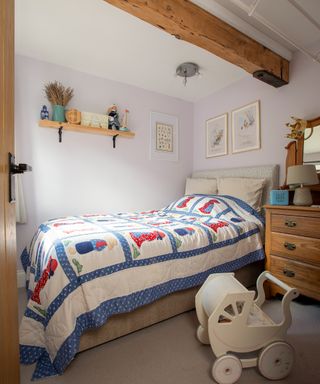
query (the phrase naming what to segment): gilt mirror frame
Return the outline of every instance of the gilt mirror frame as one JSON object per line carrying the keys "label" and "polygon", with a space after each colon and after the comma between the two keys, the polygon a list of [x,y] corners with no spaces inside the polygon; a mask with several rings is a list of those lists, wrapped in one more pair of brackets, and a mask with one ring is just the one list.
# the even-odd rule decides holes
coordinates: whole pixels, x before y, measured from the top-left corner
{"label": "gilt mirror frame", "polygon": [[[289,166],[298,165],[303,165],[303,159],[304,137],[302,137],[288,143],[288,145],[284,148],[287,150],[286,163],[285,165],[286,169],[286,175],[284,188],[287,184],[286,182],[287,178],[287,171]],[[320,116],[313,119],[307,120],[306,128],[312,128],[320,126]],[[320,185],[316,185],[311,187],[310,189],[320,194]],[[319,172],[317,176],[320,176]]]}

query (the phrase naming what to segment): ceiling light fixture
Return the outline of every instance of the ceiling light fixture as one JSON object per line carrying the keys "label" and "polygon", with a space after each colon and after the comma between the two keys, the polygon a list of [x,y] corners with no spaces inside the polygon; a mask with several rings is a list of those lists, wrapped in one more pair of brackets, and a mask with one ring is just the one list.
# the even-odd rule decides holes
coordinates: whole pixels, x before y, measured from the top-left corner
{"label": "ceiling light fixture", "polygon": [[187,82],[187,78],[192,77],[196,75],[200,76],[199,67],[197,64],[189,62],[186,62],[179,65],[176,70],[176,75],[182,77],[183,77],[183,83],[186,87]]}

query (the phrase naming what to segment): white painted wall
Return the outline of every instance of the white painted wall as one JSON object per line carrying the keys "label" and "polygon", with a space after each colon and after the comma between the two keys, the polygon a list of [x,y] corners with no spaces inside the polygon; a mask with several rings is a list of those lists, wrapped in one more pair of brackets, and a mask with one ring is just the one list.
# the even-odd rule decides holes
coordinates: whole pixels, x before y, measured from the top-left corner
{"label": "white painted wall", "polygon": [[[290,121],[290,115],[308,119],[320,116],[319,92],[320,88],[320,64],[312,61],[301,53],[296,53],[290,65],[290,84],[277,89],[270,86],[251,77],[242,80],[194,104],[194,157],[193,166],[194,170],[269,164],[279,164],[281,168],[280,182],[284,182],[284,169],[286,152],[285,147],[289,141],[286,136],[289,131],[285,124]],[[260,100],[261,114],[261,149],[231,155],[231,111],[256,100]],[[229,155],[205,159],[205,120],[216,116],[228,112],[229,124]]]}
{"label": "white painted wall", "polygon": [[[30,242],[37,227],[41,222],[54,217],[92,212],[114,212],[138,210],[155,209],[165,206],[183,193],[185,180],[192,170],[192,156],[193,104],[174,98],[78,72],[55,65],[16,55],[15,116],[16,160],[33,165],[33,171],[24,175],[23,180],[28,216],[28,224],[17,224],[17,242],[18,254]],[[63,133],[63,142],[59,144],[57,130],[40,128],[38,123],[41,106],[48,103],[44,96],[43,88],[45,83],[56,80],[61,81],[64,85],[74,87],[75,96],[69,105],[83,111],[104,113],[109,105],[115,103],[122,109],[129,108],[129,126],[136,134],[134,139],[117,138],[117,149],[112,149],[112,139],[108,137],[70,132]],[[150,111],[156,111],[179,116],[179,162],[153,161],[149,160],[150,132]]]}

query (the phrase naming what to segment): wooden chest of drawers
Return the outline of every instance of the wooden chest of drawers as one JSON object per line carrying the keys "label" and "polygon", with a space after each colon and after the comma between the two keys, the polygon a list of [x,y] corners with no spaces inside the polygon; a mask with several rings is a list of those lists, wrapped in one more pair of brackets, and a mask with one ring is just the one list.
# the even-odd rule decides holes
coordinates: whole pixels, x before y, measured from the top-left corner
{"label": "wooden chest of drawers", "polygon": [[[320,300],[320,209],[313,207],[283,206],[269,206],[265,206],[266,212],[266,269],[290,286],[298,288],[301,294]],[[278,293],[282,293],[280,289],[274,285],[271,285],[271,295]]]}

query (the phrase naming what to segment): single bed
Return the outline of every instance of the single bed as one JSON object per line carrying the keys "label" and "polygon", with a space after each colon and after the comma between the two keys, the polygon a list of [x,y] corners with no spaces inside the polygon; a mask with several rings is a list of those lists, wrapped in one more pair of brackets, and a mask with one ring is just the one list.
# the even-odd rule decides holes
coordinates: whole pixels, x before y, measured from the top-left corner
{"label": "single bed", "polygon": [[[183,197],[162,210],[128,214],[108,215],[87,215],[51,220],[41,225],[32,242],[29,253],[25,252],[23,256],[24,264],[29,272],[29,293],[31,297],[20,328],[21,340],[21,363],[38,363],[33,378],[39,378],[62,373],[76,353],[191,309],[194,307],[194,297],[198,287],[210,273],[237,270],[238,277],[247,286],[252,285],[261,269],[261,261],[264,257],[263,244],[263,219],[248,205],[241,200],[230,196],[210,196],[197,194]],[[266,166],[240,169],[199,172],[193,173],[192,178],[242,177],[266,179],[263,203],[270,190],[278,185],[278,166]]]}
{"label": "single bed", "polygon": [[[189,289],[173,293],[162,298],[152,303],[139,308],[131,312],[112,316],[105,325],[96,329],[85,331],[80,340],[79,351],[84,351],[98,345],[122,336],[190,310],[194,308],[195,304],[195,295],[200,287],[194,287]],[[268,202],[270,191],[279,187],[279,165],[267,165],[261,166],[196,171],[192,173],[191,178],[196,179],[204,178],[207,179],[216,179],[220,177],[227,177],[260,178],[265,179],[265,184],[262,196],[262,205],[267,204]],[[257,278],[264,268],[264,261],[259,261],[235,270],[235,274],[241,283],[247,287],[255,286]]]}

